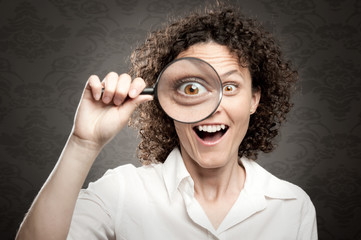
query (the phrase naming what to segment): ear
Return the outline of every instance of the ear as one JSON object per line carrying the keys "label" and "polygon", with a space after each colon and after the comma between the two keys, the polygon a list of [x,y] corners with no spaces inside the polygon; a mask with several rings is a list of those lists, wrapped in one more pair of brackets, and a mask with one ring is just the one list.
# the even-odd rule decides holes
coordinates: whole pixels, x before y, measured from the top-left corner
{"label": "ear", "polygon": [[250,114],[252,114],[256,111],[260,101],[261,95],[261,90],[258,86],[257,88],[253,88],[252,91],[252,96],[250,110]]}

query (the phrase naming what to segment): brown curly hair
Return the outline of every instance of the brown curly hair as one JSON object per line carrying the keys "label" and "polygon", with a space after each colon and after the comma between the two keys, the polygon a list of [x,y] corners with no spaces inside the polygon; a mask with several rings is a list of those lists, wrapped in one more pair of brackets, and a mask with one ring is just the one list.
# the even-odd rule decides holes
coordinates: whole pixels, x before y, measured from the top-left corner
{"label": "brown curly hair", "polygon": [[[239,148],[239,157],[243,156],[256,160],[259,151],[270,152],[275,148],[274,139],[278,133],[280,125],[284,120],[292,105],[290,98],[292,88],[297,79],[297,72],[291,68],[291,64],[283,58],[279,47],[275,40],[256,20],[245,17],[239,10],[232,6],[219,5],[208,7],[203,11],[196,11],[185,17],[173,21],[163,29],[150,33],[144,44],[136,49],[131,56],[131,65],[130,75],[142,77],[149,86],[154,85],[157,77],[164,67],[181,53],[194,44],[207,42],[211,41],[225,46],[238,56],[240,65],[248,67],[252,78],[252,88],[261,90],[261,99],[257,111],[251,116],[248,130]],[[163,162],[174,147],[179,146],[179,140],[175,130],[173,120],[166,115],[156,100],[140,105],[131,118],[129,125],[138,129],[141,139],[137,152],[138,157],[143,164]]]}

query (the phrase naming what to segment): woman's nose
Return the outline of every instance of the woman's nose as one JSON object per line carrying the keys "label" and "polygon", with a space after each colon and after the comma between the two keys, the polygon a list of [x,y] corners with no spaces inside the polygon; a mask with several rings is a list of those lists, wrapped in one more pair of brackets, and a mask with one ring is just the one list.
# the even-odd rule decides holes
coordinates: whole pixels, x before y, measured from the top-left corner
{"label": "woman's nose", "polygon": [[216,116],[217,115],[224,111],[224,101],[225,103],[224,99],[221,99],[220,103],[219,104],[212,115],[210,117]]}

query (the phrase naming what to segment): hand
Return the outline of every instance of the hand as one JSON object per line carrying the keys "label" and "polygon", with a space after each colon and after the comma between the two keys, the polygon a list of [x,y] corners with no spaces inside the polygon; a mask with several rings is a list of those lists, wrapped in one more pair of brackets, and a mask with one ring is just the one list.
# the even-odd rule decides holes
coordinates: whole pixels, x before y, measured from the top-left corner
{"label": "hand", "polygon": [[[80,140],[89,141],[100,147],[104,146],[108,142],[127,124],[132,113],[139,104],[153,99],[152,95],[139,95],[145,87],[145,83],[143,79],[139,78],[132,79],[128,74],[119,75],[111,71],[102,82],[99,80],[98,76],[92,75],[89,79],[84,90],[75,118],[72,134]],[[101,93],[104,86],[104,92],[101,98]]]}

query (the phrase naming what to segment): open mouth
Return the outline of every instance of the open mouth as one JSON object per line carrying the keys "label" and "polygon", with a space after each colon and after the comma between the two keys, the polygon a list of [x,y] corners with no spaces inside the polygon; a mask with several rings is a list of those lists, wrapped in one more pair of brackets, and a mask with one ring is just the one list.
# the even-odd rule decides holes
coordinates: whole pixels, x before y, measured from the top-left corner
{"label": "open mouth", "polygon": [[193,128],[199,138],[206,142],[214,142],[220,139],[227,131],[229,127],[226,125],[222,124],[219,124],[215,125],[202,125],[196,126]]}

